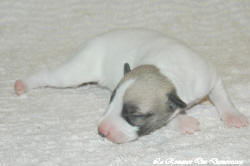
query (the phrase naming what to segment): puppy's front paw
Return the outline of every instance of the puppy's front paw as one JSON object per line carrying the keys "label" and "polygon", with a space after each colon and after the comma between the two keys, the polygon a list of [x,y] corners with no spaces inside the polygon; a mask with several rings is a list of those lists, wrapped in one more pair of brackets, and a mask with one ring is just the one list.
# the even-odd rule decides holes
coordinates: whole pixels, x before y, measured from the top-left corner
{"label": "puppy's front paw", "polygon": [[15,82],[14,89],[15,87],[15,91],[17,95],[21,95],[26,92],[27,89],[25,85],[22,80],[18,80]]}
{"label": "puppy's front paw", "polygon": [[222,118],[224,122],[227,126],[231,128],[231,127],[235,127],[239,128],[242,127],[246,127],[248,124],[249,123],[247,117],[246,117],[242,114],[237,112],[235,113],[226,113],[225,116],[224,114]]}
{"label": "puppy's front paw", "polygon": [[197,131],[200,131],[199,124],[200,124],[198,120],[192,117],[188,116],[184,115],[186,116],[179,117],[178,121],[178,125],[179,129],[182,134],[192,134]]}

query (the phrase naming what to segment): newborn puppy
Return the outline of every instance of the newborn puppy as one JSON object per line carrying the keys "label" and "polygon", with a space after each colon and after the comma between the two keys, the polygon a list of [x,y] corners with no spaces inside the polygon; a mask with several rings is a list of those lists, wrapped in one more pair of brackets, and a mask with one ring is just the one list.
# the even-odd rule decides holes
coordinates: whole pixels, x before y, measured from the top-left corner
{"label": "newborn puppy", "polygon": [[[216,107],[222,119],[228,127],[243,127],[248,125],[248,119],[243,115],[233,106],[224,89],[220,78],[211,64],[205,61],[188,47],[158,32],[149,30],[139,29],[127,29],[123,30],[117,30],[100,35],[87,42],[81,52],[65,64],[51,71],[42,71],[21,80],[15,81],[15,90],[18,95],[22,94],[33,88],[48,86],[55,87],[74,87],[87,82],[96,82],[113,90],[107,110],[102,118],[98,127],[98,132],[103,136],[115,143],[125,143],[136,139],[140,136],[147,134],[165,125],[171,119],[176,116],[180,132],[185,133],[192,133],[199,130],[199,122],[195,119],[185,114],[186,110],[203,99],[204,97],[208,96]],[[129,64],[135,69],[131,70]],[[124,65],[124,69],[120,66]]]}

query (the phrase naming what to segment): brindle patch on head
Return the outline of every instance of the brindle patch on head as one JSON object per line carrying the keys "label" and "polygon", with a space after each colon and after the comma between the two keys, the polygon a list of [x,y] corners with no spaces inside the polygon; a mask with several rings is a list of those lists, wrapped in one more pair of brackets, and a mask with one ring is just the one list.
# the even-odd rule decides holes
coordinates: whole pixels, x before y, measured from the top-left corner
{"label": "brindle patch on head", "polygon": [[[176,95],[174,86],[168,78],[162,74],[158,68],[152,65],[144,65],[137,67],[131,71],[127,70],[126,64],[123,69],[130,72],[127,72],[118,85],[117,90],[125,81],[130,79],[134,79],[135,81],[126,91],[123,97],[123,103],[121,115],[131,126],[136,126],[140,129],[137,132],[138,136],[146,135],[162,127],[168,123],[168,122],[176,112],[177,109],[182,108],[186,106],[184,102]],[[115,90],[112,95],[111,100],[115,95]]]}
{"label": "brindle patch on head", "polygon": [[175,89],[174,88],[173,84],[162,74],[160,72],[158,68],[152,65],[143,65],[138,67],[137,67],[125,75],[125,77],[120,81],[122,82],[128,79],[135,78],[136,78],[136,81],[127,89],[125,94],[124,97],[124,103],[128,103],[129,101],[133,101],[133,103],[138,105],[140,106],[140,110],[142,113],[146,113],[150,111],[155,110],[162,109],[158,107],[165,107],[166,102],[168,97],[165,94],[170,92]]}

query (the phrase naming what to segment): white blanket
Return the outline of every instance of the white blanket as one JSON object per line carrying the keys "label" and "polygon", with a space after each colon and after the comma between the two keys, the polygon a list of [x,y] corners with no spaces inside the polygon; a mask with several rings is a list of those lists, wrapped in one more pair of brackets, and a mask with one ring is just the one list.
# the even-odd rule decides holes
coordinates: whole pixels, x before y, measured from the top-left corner
{"label": "white blanket", "polygon": [[193,162],[197,162],[196,158],[201,158],[211,164],[217,160],[228,162],[242,162],[246,165],[250,165],[250,128],[235,129],[227,128],[220,119],[213,105],[207,101],[194,107],[189,113],[200,121],[201,131],[191,135],[182,135],[169,125],[147,136],[142,137],[136,141],[120,145],[114,144],[100,137],[97,133],[97,124],[107,105],[110,94],[109,90],[93,85],[89,85],[78,88],[64,89],[42,88],[33,90],[21,97],[16,96],[13,89],[13,85],[15,80],[45,68],[52,68],[64,62],[78,51],[84,45],[84,41],[96,35],[115,28],[140,27],[158,30],[182,41],[206,58],[213,62],[221,75],[227,90],[237,108],[250,119],[250,1],[244,0],[177,0],[76,0],[0,0],[0,166],[75,166],[90,165],[107,166],[125,165],[132,166],[151,165],[155,162],[166,161],[165,165],[172,162]]}

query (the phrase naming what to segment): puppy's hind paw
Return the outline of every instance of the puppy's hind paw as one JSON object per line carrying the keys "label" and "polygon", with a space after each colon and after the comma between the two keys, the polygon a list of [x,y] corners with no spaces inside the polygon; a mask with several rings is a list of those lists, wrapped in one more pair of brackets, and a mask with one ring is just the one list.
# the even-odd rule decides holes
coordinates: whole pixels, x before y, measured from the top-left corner
{"label": "puppy's hind paw", "polygon": [[14,87],[15,89],[16,94],[20,96],[21,95],[27,91],[27,89],[25,85],[22,80],[17,80],[15,83]]}
{"label": "puppy's hind paw", "polygon": [[222,118],[224,122],[227,126],[231,128],[232,127],[240,128],[242,127],[246,127],[249,123],[247,117],[246,118],[243,114],[239,113],[226,113]]}

